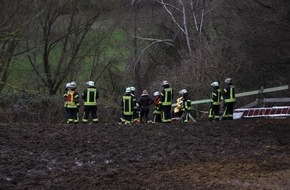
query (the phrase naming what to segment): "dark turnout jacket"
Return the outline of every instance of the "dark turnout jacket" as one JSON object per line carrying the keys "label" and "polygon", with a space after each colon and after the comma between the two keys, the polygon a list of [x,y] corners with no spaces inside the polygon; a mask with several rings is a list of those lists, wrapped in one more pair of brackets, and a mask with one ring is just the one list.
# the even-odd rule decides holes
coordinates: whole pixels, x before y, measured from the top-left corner
{"label": "dark turnout jacket", "polygon": [[154,102],[150,97],[149,95],[143,95],[139,98],[138,103],[140,107],[140,108],[145,110],[148,109],[149,111],[150,104],[151,106]]}

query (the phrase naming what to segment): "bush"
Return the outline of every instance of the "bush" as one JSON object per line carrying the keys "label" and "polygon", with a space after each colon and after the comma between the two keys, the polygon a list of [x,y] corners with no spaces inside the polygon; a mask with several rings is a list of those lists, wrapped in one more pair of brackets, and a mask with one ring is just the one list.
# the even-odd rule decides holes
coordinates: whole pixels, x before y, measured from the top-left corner
{"label": "bush", "polygon": [[[0,94],[0,121],[3,123],[45,123],[58,124],[66,122],[66,113],[64,107],[64,100],[62,96],[47,96],[35,94],[19,93],[11,93],[7,94]],[[110,107],[106,107],[102,105],[98,105],[98,113],[100,122],[113,123],[117,121],[120,116],[118,109]],[[81,106],[79,110],[79,115],[81,120],[83,113],[83,106]]]}
{"label": "bush", "polygon": [[7,94],[0,94],[0,121],[7,123],[60,123],[64,121],[65,115],[63,104],[63,100],[62,97],[50,96],[44,96],[36,94],[18,93],[17,94],[13,93]]}

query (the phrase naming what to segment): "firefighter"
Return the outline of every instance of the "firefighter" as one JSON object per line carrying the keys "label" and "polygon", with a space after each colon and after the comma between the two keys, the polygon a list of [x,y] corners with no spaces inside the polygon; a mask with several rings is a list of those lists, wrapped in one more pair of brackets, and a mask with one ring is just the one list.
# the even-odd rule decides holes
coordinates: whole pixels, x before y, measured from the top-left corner
{"label": "firefighter", "polygon": [[133,87],[129,87],[131,91],[132,96],[135,96],[136,88],[132,86]]}
{"label": "firefighter", "polygon": [[66,83],[66,86],[64,90],[64,93],[67,93],[68,89],[69,91],[70,83]]}
{"label": "firefighter", "polygon": [[153,101],[149,95],[147,90],[143,90],[141,97],[139,98],[137,102],[139,106],[140,110],[140,123],[147,123],[148,121],[148,116],[150,109],[150,105],[152,105],[154,101]]}
{"label": "firefighter", "polygon": [[75,82],[71,82],[69,86],[68,90],[64,95],[65,99],[67,103],[68,116],[67,123],[75,123],[75,124],[79,123],[78,111],[79,105],[80,107],[79,100],[79,96],[77,91],[76,88],[77,87]]}
{"label": "firefighter", "polygon": [[224,108],[223,116],[223,120],[233,120],[233,111],[234,105],[236,101],[235,96],[235,87],[232,82],[232,79],[230,78],[226,78],[225,80],[226,86],[223,90]]}
{"label": "firefighter", "polygon": [[132,86],[133,87],[127,87],[130,88],[131,92],[131,95],[133,99],[134,105],[135,105],[134,108],[133,113],[134,111],[133,116],[133,120],[135,123],[139,122],[140,115],[139,114],[139,106],[138,104],[135,96],[136,88]]}
{"label": "firefighter", "polygon": [[87,88],[82,94],[82,98],[84,102],[84,115],[82,121],[84,123],[88,123],[89,116],[91,113],[92,120],[94,124],[98,123],[97,108],[97,99],[99,98],[99,94],[95,86],[94,81],[89,81],[85,84],[87,84]]}
{"label": "firefighter", "polygon": [[161,117],[161,105],[162,107],[160,100],[160,94],[157,90],[153,95],[155,99],[154,102],[153,120],[153,123],[160,123],[162,122]]}
{"label": "firefighter", "polygon": [[221,90],[218,82],[213,82],[211,83],[212,89],[211,96],[211,100],[209,112],[209,121],[212,121],[214,119],[215,121],[219,121],[220,117],[219,113],[221,102]]}
{"label": "firefighter", "polygon": [[[66,114],[66,121],[64,122],[67,122],[69,115],[69,113],[67,107],[67,99],[65,99],[64,106]],[[69,89],[70,83],[66,83],[65,89],[64,90],[64,94],[66,94],[67,93]]]}
{"label": "firefighter", "polygon": [[123,116],[122,120],[125,124],[129,124],[131,123],[133,119],[134,109],[136,102],[134,102],[133,97],[131,93],[131,88],[129,87],[127,87],[125,91],[125,93],[122,97],[121,105],[122,111],[122,116]]}
{"label": "firefighter", "polygon": [[162,113],[162,122],[165,123],[170,123],[171,121],[171,109],[173,98],[173,90],[170,86],[168,82],[169,81],[163,81],[162,86],[163,88],[160,95],[161,95]]}
{"label": "firefighter", "polygon": [[186,123],[190,122],[189,121],[189,116],[191,109],[191,101],[188,91],[185,89],[184,89],[179,92],[182,96],[182,104],[183,120]]}

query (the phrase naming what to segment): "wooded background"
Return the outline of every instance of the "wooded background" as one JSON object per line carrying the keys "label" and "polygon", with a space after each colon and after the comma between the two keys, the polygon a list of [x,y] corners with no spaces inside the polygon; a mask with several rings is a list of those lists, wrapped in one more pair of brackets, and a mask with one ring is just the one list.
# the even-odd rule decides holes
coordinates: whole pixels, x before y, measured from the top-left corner
{"label": "wooded background", "polygon": [[284,0],[206,0],[75,0],[0,0],[0,89],[1,93],[20,92],[62,96],[66,82],[76,81],[80,91],[85,90],[85,82],[89,80],[95,81],[101,95],[100,101],[104,104],[111,106],[119,105],[120,99],[126,86],[136,86],[138,96],[146,88],[152,96],[154,91],[160,90],[162,80],[168,80],[177,94],[179,90],[186,88],[190,93],[193,100],[208,98],[210,94],[210,84],[214,81],[219,81],[223,87],[225,78],[232,77],[238,93],[258,89],[262,86],[266,88],[290,83],[290,0]]}

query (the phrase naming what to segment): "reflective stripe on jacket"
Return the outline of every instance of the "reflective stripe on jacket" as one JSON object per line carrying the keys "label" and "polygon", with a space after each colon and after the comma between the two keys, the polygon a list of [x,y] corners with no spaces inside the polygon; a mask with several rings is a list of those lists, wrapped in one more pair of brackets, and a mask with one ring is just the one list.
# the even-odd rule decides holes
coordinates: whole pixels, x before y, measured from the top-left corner
{"label": "reflective stripe on jacket", "polygon": [[221,105],[221,89],[213,89],[211,102],[212,102],[213,105]]}
{"label": "reflective stripe on jacket", "polygon": [[183,107],[184,107],[186,111],[190,111],[191,109],[191,101],[189,97],[185,97],[187,98],[183,98]]}
{"label": "reflective stripe on jacket", "polygon": [[173,92],[172,88],[168,87],[170,88],[164,88],[161,93],[161,97],[162,105],[165,106],[172,105],[173,93]]}
{"label": "reflective stripe on jacket", "polygon": [[134,108],[132,96],[130,95],[124,95],[122,98],[122,111],[124,115],[133,115],[133,108]]}
{"label": "reflective stripe on jacket", "polygon": [[230,86],[227,86],[224,90],[223,96],[226,103],[233,102],[237,101],[235,99],[235,87],[232,85],[228,85]]}
{"label": "reflective stripe on jacket", "polygon": [[96,89],[96,88],[89,87],[89,88],[86,89],[88,90],[85,90],[82,96],[82,97],[84,100],[84,105],[87,106],[93,106],[97,105],[98,93]]}

